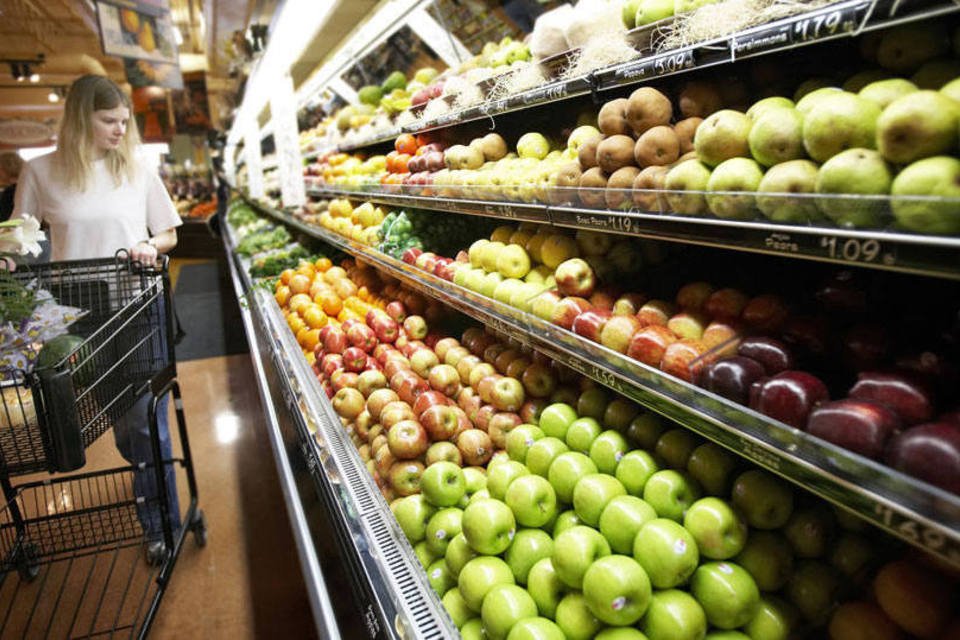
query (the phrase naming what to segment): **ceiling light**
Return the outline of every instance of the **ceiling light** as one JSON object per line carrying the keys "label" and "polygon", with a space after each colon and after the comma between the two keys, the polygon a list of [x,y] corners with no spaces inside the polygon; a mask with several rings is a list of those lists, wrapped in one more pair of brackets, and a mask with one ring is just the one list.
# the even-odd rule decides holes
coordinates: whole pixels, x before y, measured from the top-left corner
{"label": "ceiling light", "polygon": [[30,74],[29,79],[31,83],[38,83],[40,79],[40,75],[38,73],[34,72]]}
{"label": "ceiling light", "polygon": [[58,102],[60,98],[57,92],[56,91],[52,91],[48,94],[47,98],[49,102],[54,103]]}

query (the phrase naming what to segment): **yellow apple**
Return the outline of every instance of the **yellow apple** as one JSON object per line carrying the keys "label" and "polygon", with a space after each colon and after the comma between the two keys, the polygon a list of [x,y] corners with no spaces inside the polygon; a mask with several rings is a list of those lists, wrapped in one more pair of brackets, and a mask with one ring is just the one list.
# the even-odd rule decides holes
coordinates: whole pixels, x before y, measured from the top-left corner
{"label": "yellow apple", "polygon": [[509,244],[499,251],[496,262],[496,270],[506,278],[514,278],[519,279],[525,277],[530,270],[531,266],[530,258],[524,248],[517,244]]}
{"label": "yellow apple", "polygon": [[554,270],[558,265],[567,260],[579,256],[579,250],[575,240],[571,236],[555,233],[548,236],[540,248],[541,257],[543,264]]}

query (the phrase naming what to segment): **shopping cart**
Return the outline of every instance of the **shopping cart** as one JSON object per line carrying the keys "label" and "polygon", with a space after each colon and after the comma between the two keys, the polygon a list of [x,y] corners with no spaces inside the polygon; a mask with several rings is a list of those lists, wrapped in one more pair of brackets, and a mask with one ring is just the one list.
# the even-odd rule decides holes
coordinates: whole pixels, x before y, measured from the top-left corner
{"label": "shopping cart", "polygon": [[[4,371],[0,415],[0,479],[6,502],[0,506],[0,638],[146,637],[187,534],[192,533],[200,547],[206,544],[207,529],[203,512],[197,506],[197,489],[179,387],[176,381],[170,290],[165,260],[160,268],[144,268],[119,253],[117,258],[44,264],[17,271],[14,276],[24,284],[49,291],[59,303],[89,311],[70,330],[83,341],[54,366],[29,371]],[[86,465],[86,449],[147,395],[153,462],[63,475]],[[157,420],[158,401],[169,393],[173,395],[181,456],[163,460]],[[178,523],[170,521],[164,472],[170,468],[181,469],[189,489],[189,505]],[[166,551],[153,566],[144,560],[148,540],[138,514],[160,514]],[[134,478],[154,473],[158,495],[147,498],[134,494]]]}

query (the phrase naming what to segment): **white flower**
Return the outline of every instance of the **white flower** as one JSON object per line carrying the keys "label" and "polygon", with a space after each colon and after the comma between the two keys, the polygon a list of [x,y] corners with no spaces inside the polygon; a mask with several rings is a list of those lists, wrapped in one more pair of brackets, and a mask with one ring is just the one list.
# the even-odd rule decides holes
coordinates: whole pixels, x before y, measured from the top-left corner
{"label": "white flower", "polygon": [[26,217],[6,221],[0,224],[0,254],[24,255],[29,254],[37,256],[43,251],[38,243],[46,238],[45,233],[40,230],[40,222],[32,216],[28,215]]}

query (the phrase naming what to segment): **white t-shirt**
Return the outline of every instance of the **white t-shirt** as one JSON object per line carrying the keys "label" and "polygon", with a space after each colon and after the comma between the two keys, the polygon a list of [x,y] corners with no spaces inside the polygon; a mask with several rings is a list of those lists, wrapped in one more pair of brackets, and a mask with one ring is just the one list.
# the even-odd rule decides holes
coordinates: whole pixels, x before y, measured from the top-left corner
{"label": "white t-shirt", "polygon": [[31,215],[48,225],[53,261],[113,257],[119,249],[128,249],[151,236],[183,224],[158,174],[141,167],[134,181],[124,178],[120,185],[116,185],[103,160],[96,161],[85,191],[80,192],[65,185],[57,178],[53,154],[45,154],[24,164],[17,185],[14,216]]}

